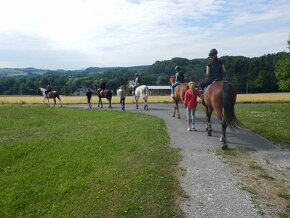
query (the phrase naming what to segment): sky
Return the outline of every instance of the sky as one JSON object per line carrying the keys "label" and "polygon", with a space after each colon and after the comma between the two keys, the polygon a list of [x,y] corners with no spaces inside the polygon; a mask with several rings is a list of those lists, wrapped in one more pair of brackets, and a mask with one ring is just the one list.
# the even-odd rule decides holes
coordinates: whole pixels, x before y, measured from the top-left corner
{"label": "sky", "polygon": [[175,57],[180,57],[189,59],[206,58],[210,49],[215,48],[219,51],[218,56],[231,55],[239,55],[249,57],[257,57],[270,53],[288,51],[287,42],[290,36],[290,0],[243,0],[239,1],[211,0],[0,0],[1,9],[0,18],[0,68],[7,67],[12,68],[33,67],[43,69],[56,69],[75,70],[90,67],[124,67],[144,65],[150,65],[157,61],[169,60]]}

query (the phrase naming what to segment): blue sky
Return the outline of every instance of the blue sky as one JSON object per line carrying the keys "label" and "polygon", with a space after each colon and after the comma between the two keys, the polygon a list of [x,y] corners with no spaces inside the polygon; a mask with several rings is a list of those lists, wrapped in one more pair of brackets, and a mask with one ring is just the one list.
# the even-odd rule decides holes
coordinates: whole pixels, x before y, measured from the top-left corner
{"label": "blue sky", "polygon": [[265,54],[287,51],[287,41],[290,35],[290,0],[284,0],[268,1],[264,0],[252,1],[248,0],[240,1],[206,0],[200,1],[192,0],[42,0],[0,0],[1,4],[0,23],[0,67],[33,67],[45,69],[78,69],[93,66],[131,66],[152,64],[156,61],[166,60],[176,57],[182,57],[190,59],[207,57],[210,48],[218,48],[219,56],[228,55],[240,55],[250,57],[261,56]]}

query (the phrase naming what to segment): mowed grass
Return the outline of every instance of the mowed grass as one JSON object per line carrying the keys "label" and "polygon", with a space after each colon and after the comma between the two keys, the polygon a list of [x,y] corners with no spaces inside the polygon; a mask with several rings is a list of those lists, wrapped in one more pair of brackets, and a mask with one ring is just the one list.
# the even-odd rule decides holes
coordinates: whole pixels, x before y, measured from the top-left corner
{"label": "mowed grass", "polygon": [[290,129],[290,104],[272,104],[270,105],[261,105],[250,107],[237,107],[235,108],[238,118],[242,123],[245,127],[275,143],[281,145],[282,147],[290,149],[290,133],[289,135]]}
{"label": "mowed grass", "polygon": [[[269,93],[247,94],[237,94],[237,103],[290,103],[290,92],[286,93]],[[43,102],[43,96],[0,96],[0,104],[38,104]],[[61,96],[62,102],[65,104],[86,104],[86,96]],[[173,101],[171,97],[168,95],[166,96],[148,96],[148,103],[172,103]],[[134,98],[131,96],[126,96],[126,103],[129,104],[134,102]],[[113,96],[111,103],[118,104],[120,99],[116,96]],[[92,100],[93,105],[98,103],[98,97],[93,95]],[[102,99],[104,103],[108,103],[106,99]],[[50,102],[52,105],[53,101],[51,98]],[[141,98],[139,102],[144,102]],[[58,101],[57,99],[57,103],[59,103]]]}
{"label": "mowed grass", "polygon": [[178,217],[182,216],[176,201],[182,192],[177,180],[178,169],[177,165],[180,159],[179,151],[169,147],[169,140],[164,121],[158,118],[141,114],[116,111],[103,111],[60,108],[51,108],[43,106],[0,105],[1,118],[0,127],[0,217],[159,217]]}

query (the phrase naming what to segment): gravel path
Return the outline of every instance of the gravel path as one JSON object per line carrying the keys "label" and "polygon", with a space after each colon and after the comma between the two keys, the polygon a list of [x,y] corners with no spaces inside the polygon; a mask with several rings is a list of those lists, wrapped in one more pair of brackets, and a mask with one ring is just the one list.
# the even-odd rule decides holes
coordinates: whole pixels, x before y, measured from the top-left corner
{"label": "gravel path", "polygon": [[[228,217],[260,217],[257,211],[252,203],[250,194],[238,187],[238,179],[231,174],[228,166],[211,150],[222,147],[219,139],[221,132],[221,128],[215,117],[212,121],[213,132],[211,137],[208,137],[205,130],[205,117],[204,113],[196,113],[196,127],[197,131],[188,132],[185,117],[185,109],[181,106],[181,119],[172,118],[171,115],[173,105],[169,104],[155,104],[149,105],[149,111],[136,110],[134,104],[126,105],[126,111],[133,112],[140,112],[157,116],[165,120],[171,139],[171,144],[173,147],[180,148],[183,156],[180,166],[185,170],[185,175],[180,178],[181,185],[188,196],[187,201],[183,201],[181,207],[186,217],[219,217],[223,218]],[[254,148],[259,150],[264,157],[278,164],[284,164],[290,167],[290,154],[277,150],[270,142],[259,136],[247,130],[241,130],[234,132],[227,130],[227,138],[229,147],[234,147],[238,145]],[[65,107],[80,107],[87,108],[86,105],[71,105]],[[120,110],[120,105],[113,105],[113,109]],[[106,104],[103,108],[107,108]]]}

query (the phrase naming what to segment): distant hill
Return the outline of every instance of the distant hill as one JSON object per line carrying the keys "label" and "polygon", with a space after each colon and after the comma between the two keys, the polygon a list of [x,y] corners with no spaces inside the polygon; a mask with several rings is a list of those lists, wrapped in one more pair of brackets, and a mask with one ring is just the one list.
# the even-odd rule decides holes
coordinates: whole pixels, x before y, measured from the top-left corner
{"label": "distant hill", "polygon": [[26,76],[30,74],[41,75],[47,73],[48,70],[39,69],[31,68],[0,68],[0,77],[3,77],[7,76],[11,77],[16,76]]}
{"label": "distant hill", "polygon": [[110,71],[119,72],[126,71],[135,72],[140,71],[144,71],[148,70],[150,66],[148,65],[144,65],[142,66],[122,67],[89,67],[83,70],[65,70],[61,69],[53,70],[44,69],[28,68],[0,68],[0,77],[12,77],[19,76],[38,75],[42,75],[48,73],[53,74],[55,73],[59,75],[71,75],[90,74],[101,73]]}

